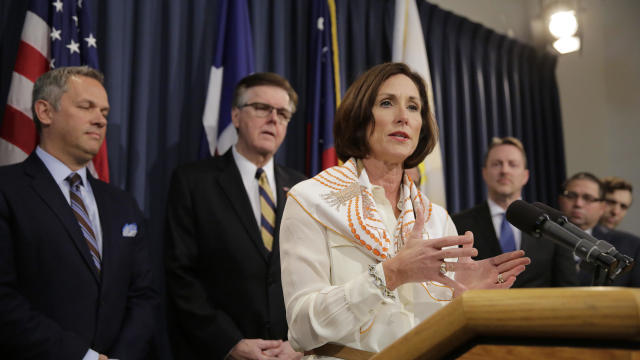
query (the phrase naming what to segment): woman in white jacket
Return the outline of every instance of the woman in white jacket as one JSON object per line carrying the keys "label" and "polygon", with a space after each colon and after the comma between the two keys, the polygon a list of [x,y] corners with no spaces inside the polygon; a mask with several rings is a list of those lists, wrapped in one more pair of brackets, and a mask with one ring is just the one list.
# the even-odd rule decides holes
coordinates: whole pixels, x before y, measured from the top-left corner
{"label": "woman in white jacket", "polygon": [[326,170],[290,189],[280,229],[280,241],[282,281],[291,345],[297,350],[320,355],[327,354],[325,344],[334,343],[353,351],[378,352],[415,326],[453,298],[469,288],[509,288],[529,261],[520,250],[481,261],[474,261],[469,257],[477,255],[471,232],[459,237],[448,213],[419,191],[404,170],[418,165],[433,149],[437,142],[437,126],[430,114],[423,79],[402,63],[386,63],[374,67],[362,75],[348,90],[336,114],[334,133],[336,153],[344,164]]}

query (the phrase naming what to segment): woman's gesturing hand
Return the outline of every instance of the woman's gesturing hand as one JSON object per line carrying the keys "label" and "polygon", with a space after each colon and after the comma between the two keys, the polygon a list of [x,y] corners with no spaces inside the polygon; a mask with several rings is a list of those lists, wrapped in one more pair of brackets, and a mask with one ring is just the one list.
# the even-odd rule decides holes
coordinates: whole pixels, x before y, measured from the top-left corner
{"label": "woman's gesturing hand", "polygon": [[[423,240],[422,235],[425,222],[425,210],[420,206],[415,206],[416,222],[405,243],[404,247],[392,258],[384,262],[383,266],[387,288],[392,290],[405,283],[414,282],[437,281],[448,286],[459,287],[456,282],[442,273],[441,268],[445,258],[471,257],[477,255],[477,250],[472,247],[473,240],[471,236],[452,236],[435,239]],[[467,266],[470,270],[474,265],[472,263],[458,264],[452,262],[446,263],[447,271],[456,271]]]}
{"label": "woman's gesturing hand", "polygon": [[[525,266],[530,263],[530,259],[524,256],[524,251],[517,250],[482,260],[475,261],[470,258],[458,258],[458,264],[467,263],[474,264],[471,268],[465,267],[456,272],[455,277],[456,281],[463,285],[463,289],[481,289],[508,288],[512,286],[515,281],[517,275],[525,270]],[[473,236],[472,232],[466,232],[465,235]]]}
{"label": "woman's gesturing hand", "polygon": [[[425,222],[425,210],[420,206],[415,206],[416,216],[416,222],[406,241],[405,246],[392,258],[384,262],[383,266],[387,288],[393,290],[404,283],[415,282],[436,281],[454,289],[454,294],[458,295],[468,289],[510,288],[515,281],[517,275],[524,271],[526,265],[530,263],[530,259],[524,256],[524,251],[520,250],[507,253],[483,260],[475,261],[470,258],[477,255],[477,251],[473,246],[473,233],[467,232],[461,236],[452,236],[435,239],[422,240],[422,234]],[[455,281],[444,274],[448,272],[455,272]],[[458,262],[445,262],[449,258],[458,258]]]}

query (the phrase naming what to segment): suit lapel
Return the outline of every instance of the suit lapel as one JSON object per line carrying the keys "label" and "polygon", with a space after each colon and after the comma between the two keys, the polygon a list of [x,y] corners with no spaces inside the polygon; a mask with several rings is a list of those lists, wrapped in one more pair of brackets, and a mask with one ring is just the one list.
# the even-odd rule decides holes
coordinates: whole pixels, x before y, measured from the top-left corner
{"label": "suit lapel", "polygon": [[536,246],[536,242],[541,241],[541,239],[538,239],[531,236],[523,232],[521,232],[521,240],[520,249],[525,251],[525,255],[528,256],[536,251],[536,250],[540,247]]}
{"label": "suit lapel", "polygon": [[502,250],[493,225],[493,222],[487,200],[485,201],[480,208],[477,224],[482,229],[482,233],[487,234],[488,236],[485,242],[492,256],[502,254]]}
{"label": "suit lapel", "polygon": [[223,167],[221,175],[218,179],[219,184],[222,189],[224,194],[228,197],[229,202],[236,213],[237,217],[244,227],[252,241],[265,260],[267,260],[270,252],[265,248],[259,230],[258,225],[255,220],[254,214],[239,171],[233,157],[231,150],[223,155],[224,161]]}
{"label": "suit lapel", "polygon": [[600,240],[610,241],[612,239],[608,239],[608,230],[600,225],[596,225],[593,229],[592,232],[592,236]]}
{"label": "suit lapel", "polygon": [[91,257],[90,252],[85,239],[82,234],[80,227],[73,213],[69,204],[66,200],[60,189],[42,161],[37,156],[34,151],[25,162],[25,171],[27,175],[33,178],[32,185],[33,189],[42,199],[57,217],[63,225],[76,247],[76,248],[97,281],[99,281],[98,273]]}
{"label": "suit lapel", "polygon": [[104,190],[102,183],[92,177],[92,176],[87,170],[87,178],[89,182],[97,205],[101,231],[102,235],[102,255],[101,270],[100,274],[104,283],[105,275],[109,273],[116,258],[117,257],[113,255],[114,251],[115,242],[113,241],[114,231],[118,229],[117,224],[113,224],[113,214],[118,214],[118,209],[112,206],[112,202]]}
{"label": "suit lapel", "polygon": [[279,251],[279,232],[280,224],[282,217],[287,198],[287,194],[289,190],[289,187],[285,187],[285,184],[290,184],[289,177],[283,169],[279,165],[274,165],[275,177],[276,181],[277,201],[276,218],[276,222],[274,232],[274,246],[271,253]]}

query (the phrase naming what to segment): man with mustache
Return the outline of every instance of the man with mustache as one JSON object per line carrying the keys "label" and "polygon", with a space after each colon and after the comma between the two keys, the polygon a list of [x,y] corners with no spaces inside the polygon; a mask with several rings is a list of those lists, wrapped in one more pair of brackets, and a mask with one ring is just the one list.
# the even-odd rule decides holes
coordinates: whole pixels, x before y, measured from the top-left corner
{"label": "man with mustache", "polygon": [[257,73],[246,77],[237,84],[232,103],[232,122],[237,131],[238,142],[223,155],[179,167],[174,173],[169,194],[167,213],[167,243],[166,260],[169,302],[176,319],[173,329],[174,350],[177,359],[273,359],[277,358],[296,359],[303,355],[292,350],[287,340],[287,326],[281,281],[278,229],[288,189],[305,178],[302,174],[274,163],[273,157],[285,137],[288,124],[297,104],[297,95],[287,80],[274,73]]}
{"label": "man with mustache", "polygon": [[577,284],[577,275],[571,252],[548,239],[537,239],[521,232],[506,220],[506,210],[511,203],[521,198],[522,189],[529,179],[526,156],[522,143],[515,137],[506,137],[502,138],[493,138],[486,153],[482,174],[488,190],[488,199],[484,202],[452,216],[460,235],[470,230],[474,236],[474,246],[478,251],[477,259],[484,259],[509,251],[523,249],[532,262],[516,280],[514,287],[536,287],[573,286]]}
{"label": "man with mustache", "polygon": [[24,162],[0,168],[0,352],[2,359],[56,359],[89,360],[113,358],[126,359],[146,359],[155,323],[154,319],[158,295],[152,284],[151,266],[143,233],[143,217],[134,199],[122,190],[94,178],[87,167],[98,151],[105,137],[109,104],[101,73],[86,66],[57,68],[42,75],[34,84],[32,100],[33,119],[39,136],[39,144]]}
{"label": "man with mustache", "polygon": [[[606,206],[604,200],[604,188],[602,183],[594,174],[587,172],[579,172],[570,177],[565,183],[558,200],[560,210],[565,214],[570,221],[586,232],[598,239],[607,241],[622,253],[631,257],[637,261],[640,260],[640,239],[634,235],[610,229],[597,223],[605,212]],[[636,264],[631,270],[615,279],[611,285],[616,286],[625,286],[640,287],[640,267]],[[579,267],[579,281],[582,286],[591,285],[594,269],[590,264],[580,262]]]}

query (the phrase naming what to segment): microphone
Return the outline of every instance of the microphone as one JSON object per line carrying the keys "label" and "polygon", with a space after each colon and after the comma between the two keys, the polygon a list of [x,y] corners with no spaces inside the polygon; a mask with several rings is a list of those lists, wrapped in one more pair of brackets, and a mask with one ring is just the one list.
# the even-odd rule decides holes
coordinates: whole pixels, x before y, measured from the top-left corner
{"label": "microphone", "polygon": [[584,231],[574,224],[570,222],[562,212],[541,202],[534,202],[533,206],[537,207],[549,215],[550,219],[561,225],[566,230],[580,238],[587,240],[593,244],[604,253],[613,257],[618,261],[618,266],[614,273],[610,273],[614,276],[630,271],[634,264],[634,259],[621,253],[611,244],[606,241],[598,239]]}
{"label": "microphone", "polygon": [[528,234],[538,238],[544,235],[550,238],[561,245],[572,250],[574,255],[590,263],[593,263],[609,271],[615,271],[618,265],[618,260],[604,252],[592,243],[582,237],[575,235],[551,220],[547,214],[542,210],[522,200],[516,200],[507,208],[506,217],[508,221],[522,231]]}

